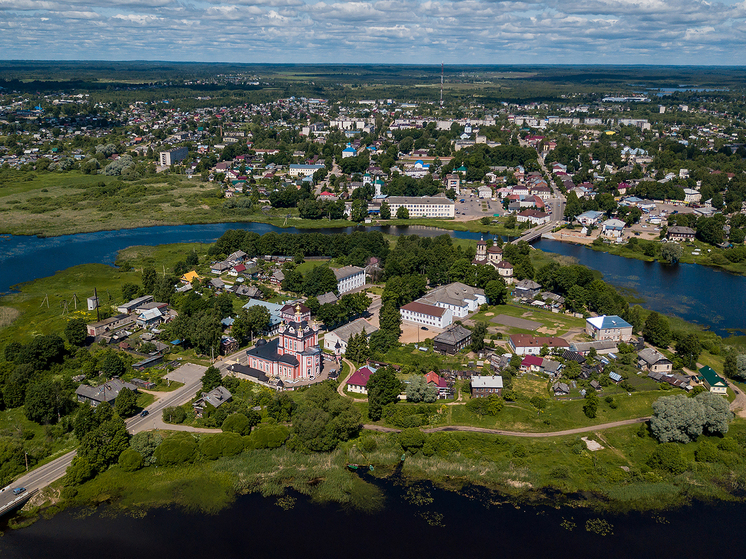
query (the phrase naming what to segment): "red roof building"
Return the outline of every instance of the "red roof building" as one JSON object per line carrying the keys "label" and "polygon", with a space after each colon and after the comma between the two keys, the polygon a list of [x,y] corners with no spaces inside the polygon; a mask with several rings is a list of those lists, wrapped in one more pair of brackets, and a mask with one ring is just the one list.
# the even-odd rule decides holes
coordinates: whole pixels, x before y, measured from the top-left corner
{"label": "red roof building", "polygon": [[369,366],[364,366],[354,372],[347,382],[347,389],[352,392],[367,394],[367,383],[370,376],[377,370]]}

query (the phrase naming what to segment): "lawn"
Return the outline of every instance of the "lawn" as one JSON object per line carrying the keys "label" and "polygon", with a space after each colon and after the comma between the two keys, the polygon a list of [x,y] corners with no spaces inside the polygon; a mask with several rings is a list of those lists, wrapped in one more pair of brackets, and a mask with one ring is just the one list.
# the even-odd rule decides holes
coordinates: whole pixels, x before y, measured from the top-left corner
{"label": "lawn", "polygon": [[[101,264],[84,264],[58,272],[53,275],[16,286],[21,291],[6,296],[0,299],[0,306],[14,309],[21,313],[19,318],[0,330],[0,345],[4,345],[8,340],[28,341],[35,336],[43,334],[61,333],[70,318],[81,318],[91,322],[96,320],[96,311],[86,311],[86,298],[93,295],[94,286],[97,289],[102,306],[122,302],[121,285],[126,282],[140,284],[140,274],[134,272],[120,272],[115,268]],[[75,309],[74,296],[78,296],[77,310]],[[69,312],[63,314],[65,301]],[[48,306],[44,297],[48,297]]]}
{"label": "lawn", "polygon": [[[516,304],[490,306],[488,311],[481,311],[473,316],[471,320],[487,322],[490,327],[499,328],[510,334],[526,333],[541,336],[562,336],[572,329],[585,329],[585,320],[568,315]],[[491,322],[494,317],[501,314],[542,323],[541,331],[533,331],[501,325]]]}

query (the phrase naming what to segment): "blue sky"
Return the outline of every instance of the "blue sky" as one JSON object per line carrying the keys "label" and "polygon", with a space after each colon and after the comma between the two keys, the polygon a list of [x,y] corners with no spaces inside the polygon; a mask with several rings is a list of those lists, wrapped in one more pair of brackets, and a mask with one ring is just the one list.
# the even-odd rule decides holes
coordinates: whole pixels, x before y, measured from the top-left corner
{"label": "blue sky", "polygon": [[375,63],[519,64],[528,63],[669,64],[745,65],[746,61],[746,2],[685,0],[388,0],[354,1],[322,0],[72,0],[61,2],[42,0],[0,0],[0,57],[6,59],[74,59],[208,61],[277,63],[286,62]]}

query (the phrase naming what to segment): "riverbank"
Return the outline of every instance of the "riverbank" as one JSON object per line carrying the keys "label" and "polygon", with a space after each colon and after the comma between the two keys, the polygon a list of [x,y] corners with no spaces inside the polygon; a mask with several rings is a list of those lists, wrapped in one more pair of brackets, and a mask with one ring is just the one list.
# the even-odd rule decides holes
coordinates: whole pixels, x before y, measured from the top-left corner
{"label": "riverbank", "polygon": [[[473,433],[425,433],[419,443],[407,438],[407,451],[403,451],[403,435],[364,431],[359,439],[345,443],[334,452],[305,454],[282,448],[271,450],[247,450],[238,456],[169,467],[149,466],[135,472],[125,472],[117,465],[73,490],[63,490],[60,482],[48,488],[12,522],[11,526],[24,526],[43,513],[46,517],[67,509],[89,509],[105,502],[121,513],[143,515],[149,509],[175,506],[190,512],[212,515],[231,506],[239,495],[254,493],[280,499],[291,491],[306,495],[318,503],[335,503],[368,513],[385,509],[385,500],[374,480],[398,479],[397,484],[412,487],[425,480],[442,489],[458,493],[469,487],[481,487],[493,492],[493,498],[518,505],[564,506],[606,513],[626,513],[632,511],[660,512],[686,506],[695,501],[716,502],[743,502],[746,480],[744,440],[746,421],[737,420],[726,438],[706,437],[681,447],[685,470],[674,472],[648,465],[648,460],[659,444],[637,426],[621,427],[584,435],[531,439]],[[346,463],[374,464],[372,472],[365,468],[363,477],[346,469]],[[703,447],[715,449],[706,462],[698,451]]]}
{"label": "riverbank", "polygon": [[[642,244],[632,246],[628,243],[614,244],[605,242],[600,244],[593,241],[598,237],[580,235],[579,231],[571,231],[563,229],[544,235],[545,239],[584,246],[596,252],[602,252],[626,258],[649,262],[659,262],[665,266],[674,266],[678,263],[683,264],[694,264],[722,270],[735,275],[746,276],[746,262],[732,262],[725,257],[724,250],[696,240],[681,244],[683,250],[682,255],[677,263],[671,264],[661,260],[659,256],[651,256],[646,254]],[[643,241],[654,245],[657,253],[663,244],[657,239],[649,239]]]}

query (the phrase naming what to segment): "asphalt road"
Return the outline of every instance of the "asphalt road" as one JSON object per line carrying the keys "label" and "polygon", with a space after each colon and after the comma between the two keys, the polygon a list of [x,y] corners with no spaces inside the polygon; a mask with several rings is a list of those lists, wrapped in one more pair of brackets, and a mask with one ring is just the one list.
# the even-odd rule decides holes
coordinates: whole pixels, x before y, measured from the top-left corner
{"label": "asphalt road", "polygon": [[[171,392],[163,394],[158,400],[146,408],[149,413],[144,417],[138,416],[128,419],[126,423],[128,430],[131,434],[153,429],[158,426],[162,427],[161,414],[164,408],[183,404],[194,397],[201,385],[201,378],[198,378]],[[0,493],[0,510],[14,499],[12,489],[18,487],[24,487],[29,491],[36,489],[42,489],[63,476],[77,452],[71,451],[58,458],[33,470],[19,478]]]}

